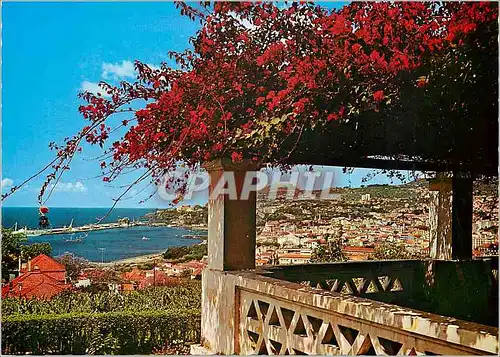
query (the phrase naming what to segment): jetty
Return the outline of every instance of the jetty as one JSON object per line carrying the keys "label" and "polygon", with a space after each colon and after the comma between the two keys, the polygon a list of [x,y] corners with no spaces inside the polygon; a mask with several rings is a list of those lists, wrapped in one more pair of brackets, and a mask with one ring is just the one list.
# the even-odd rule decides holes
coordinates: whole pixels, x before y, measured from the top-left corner
{"label": "jetty", "polygon": [[132,222],[117,222],[109,223],[89,224],[78,227],[73,227],[72,223],[67,227],[63,227],[47,229],[27,229],[25,228],[21,230],[12,232],[18,234],[24,234],[29,237],[31,236],[52,235],[60,234],[77,233],[87,232],[92,231],[112,229],[125,228],[136,226],[144,226],[148,225],[147,222],[134,221]]}
{"label": "jetty", "polygon": [[182,238],[189,239],[194,239],[207,240],[208,238],[208,236],[206,235],[199,235],[189,234],[185,234],[187,235],[182,235]]}

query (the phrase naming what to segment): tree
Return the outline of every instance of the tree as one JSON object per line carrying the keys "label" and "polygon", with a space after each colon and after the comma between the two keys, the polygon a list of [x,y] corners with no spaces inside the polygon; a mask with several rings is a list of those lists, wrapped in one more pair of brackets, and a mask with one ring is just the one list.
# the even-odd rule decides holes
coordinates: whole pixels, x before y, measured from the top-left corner
{"label": "tree", "polygon": [[26,236],[22,235],[17,235],[12,234],[12,230],[8,229],[2,227],[1,231],[2,233],[1,241],[2,259],[1,270],[2,268],[2,279],[8,280],[10,275],[15,272],[18,268],[18,261],[21,250],[20,245],[20,240]]}
{"label": "tree", "polygon": [[21,241],[26,239],[25,234],[13,234],[12,230],[8,229],[2,227],[2,235],[1,239],[2,253],[2,279],[8,280],[10,275],[18,270],[19,258],[23,261],[26,261],[40,254],[50,255],[53,252],[50,243],[35,243],[27,245],[22,245]]}
{"label": "tree", "polygon": [[88,272],[89,277],[91,281],[91,285],[82,289],[85,291],[95,292],[100,291],[106,291],[110,290],[110,284],[118,284],[123,282],[123,280],[117,271],[113,269],[96,269]]}
{"label": "tree", "polygon": [[163,254],[163,258],[169,260],[177,262],[182,262],[194,260],[202,260],[203,256],[207,255],[207,244],[196,244],[191,246],[184,246],[172,247],[168,248],[166,252]]}
{"label": "tree", "polygon": [[[181,165],[194,170],[201,162],[227,156],[237,163],[244,159],[281,166],[322,158],[330,160],[337,157],[357,159],[373,155],[475,166],[497,161],[497,133],[498,7],[497,3],[373,2],[353,2],[334,12],[306,2],[282,8],[267,2],[204,2],[198,8],[179,3],[183,14],[200,21],[202,26],[192,40],[193,49],[180,53],[168,52],[178,65],[171,67],[164,62],[160,68],[152,68],[136,60],[137,82],[116,84],[99,83],[105,95],[86,92],[79,95],[85,103],[78,108],[87,123],[78,133],[61,144],[50,143],[57,157],[45,168],[50,171],[38,197],[40,201],[53,180],[57,181],[85,142],[102,147],[106,159],[100,163],[104,181],[110,181],[129,169],[142,168],[141,174],[130,184],[135,185],[149,178],[158,185],[166,173]],[[179,198],[185,193],[186,182],[169,181],[166,186],[177,186]],[[114,133],[127,126],[129,130],[118,140],[111,139]],[[131,116],[123,121],[124,113]]]}
{"label": "tree", "polygon": [[187,269],[186,269],[181,272],[180,277],[185,279],[190,278],[192,273],[191,270]]}
{"label": "tree", "polygon": [[21,260],[26,261],[35,257],[41,254],[44,254],[50,256],[52,253],[52,248],[51,244],[47,242],[42,242],[44,243],[35,243],[21,246]]}
{"label": "tree", "polygon": [[67,277],[72,281],[76,280],[85,268],[89,267],[88,261],[80,257],[78,257],[71,253],[66,253],[61,256],[56,258],[58,262],[65,266],[66,270]]}
{"label": "tree", "polygon": [[419,254],[410,251],[406,248],[404,244],[396,243],[387,241],[375,247],[374,252],[367,258],[370,260],[379,260],[402,259],[419,259]]}
{"label": "tree", "polygon": [[343,245],[340,237],[336,237],[332,235],[327,235],[323,238],[327,241],[325,245],[320,245],[314,249],[311,258],[311,262],[321,262],[325,263],[330,262],[340,262],[347,261],[348,259],[345,253],[342,249]]}
{"label": "tree", "polygon": [[172,247],[169,247],[163,255],[163,258],[169,260],[174,260],[179,259],[188,254],[189,254],[189,250],[188,247],[184,246],[176,246]]}

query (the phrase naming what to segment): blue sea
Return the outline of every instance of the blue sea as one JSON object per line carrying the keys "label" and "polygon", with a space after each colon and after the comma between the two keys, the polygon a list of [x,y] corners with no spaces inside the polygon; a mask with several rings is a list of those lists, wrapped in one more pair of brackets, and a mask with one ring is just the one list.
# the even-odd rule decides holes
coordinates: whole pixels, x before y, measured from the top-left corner
{"label": "blue sea", "polygon": [[[93,262],[108,262],[148,254],[162,252],[173,246],[187,246],[199,243],[200,240],[183,238],[182,235],[195,234],[206,234],[206,232],[195,231],[176,227],[157,227],[138,226],[126,228],[93,231],[88,234],[84,233],[48,235],[28,237],[28,243],[49,242],[53,249],[53,255],[57,256],[69,252]],[[52,228],[68,226],[73,218],[73,226],[75,227],[91,223],[95,223],[108,212],[108,208],[51,208],[47,215]],[[2,207],[2,226],[12,228],[17,221],[18,228],[26,227],[31,228],[37,228],[38,222],[38,209],[34,207]],[[109,222],[115,222],[120,218],[126,217],[137,220],[144,220],[145,213],[154,212],[154,209],[121,208],[115,208],[111,213],[102,223]],[[80,242],[66,242],[65,240],[77,238],[81,236],[86,237]]]}
{"label": "blue sea", "polygon": [[[48,216],[51,228],[55,228],[68,226],[74,218],[73,226],[81,226],[86,224],[95,223],[109,212],[109,208],[74,208],[56,207],[54,208],[49,208]],[[29,228],[38,228],[38,219],[39,215],[37,207],[2,207],[2,226],[8,228],[12,228],[17,221],[18,229],[26,226]],[[114,208],[106,219],[103,220],[102,223],[116,222],[119,218],[127,217],[131,220],[143,220],[146,213],[155,212],[155,209],[143,208]]]}

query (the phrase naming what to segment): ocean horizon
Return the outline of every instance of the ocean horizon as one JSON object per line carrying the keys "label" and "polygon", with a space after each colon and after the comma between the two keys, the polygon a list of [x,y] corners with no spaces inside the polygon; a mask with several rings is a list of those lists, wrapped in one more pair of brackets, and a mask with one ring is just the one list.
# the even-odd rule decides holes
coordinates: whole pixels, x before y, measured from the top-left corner
{"label": "ocean horizon", "polygon": [[[200,234],[201,232],[181,227],[160,227],[136,226],[125,228],[110,229],[87,232],[36,236],[30,236],[25,244],[48,242],[52,245],[52,256],[59,256],[65,253],[70,253],[93,262],[109,262],[149,254],[165,252],[169,247],[178,246],[189,246],[202,242],[197,239],[183,238],[184,235]],[[49,219],[51,228],[69,226],[73,218],[73,227],[95,223],[108,212],[109,208],[96,208],[56,207],[50,209],[47,215]],[[2,207],[2,226],[6,228],[13,228],[17,222],[18,229],[25,227],[32,228],[38,228],[38,207]],[[144,220],[147,213],[153,212],[157,209],[145,208],[115,208],[101,223],[115,222],[120,218],[127,217],[131,220]],[[75,238],[83,237],[82,242],[75,242]]]}
{"label": "ocean horizon", "polygon": [[[109,212],[110,207],[49,207],[49,212],[45,215],[49,218],[50,228],[58,228],[70,225],[73,219],[73,227],[96,223]],[[38,220],[39,216],[38,207],[2,207],[1,223],[4,228],[14,228],[16,222],[19,229],[25,227],[32,229],[38,228]],[[116,222],[118,219],[127,217],[131,220],[144,220],[147,213],[155,212],[157,208],[114,208],[109,214],[101,223],[107,223]]]}

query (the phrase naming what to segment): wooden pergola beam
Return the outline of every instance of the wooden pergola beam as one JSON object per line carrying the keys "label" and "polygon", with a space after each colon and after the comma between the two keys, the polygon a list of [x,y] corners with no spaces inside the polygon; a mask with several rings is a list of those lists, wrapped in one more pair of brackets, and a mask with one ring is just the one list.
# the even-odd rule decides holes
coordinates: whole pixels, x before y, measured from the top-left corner
{"label": "wooden pergola beam", "polygon": [[482,174],[490,176],[498,176],[498,167],[493,165],[460,165],[454,164],[433,162],[393,160],[389,159],[361,158],[337,158],[318,157],[305,160],[294,160],[293,164],[332,166],[364,168],[375,169],[423,171],[446,172],[472,172],[478,174]]}

